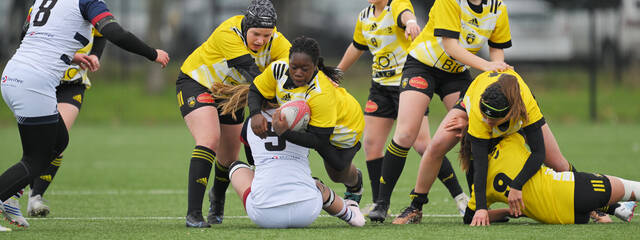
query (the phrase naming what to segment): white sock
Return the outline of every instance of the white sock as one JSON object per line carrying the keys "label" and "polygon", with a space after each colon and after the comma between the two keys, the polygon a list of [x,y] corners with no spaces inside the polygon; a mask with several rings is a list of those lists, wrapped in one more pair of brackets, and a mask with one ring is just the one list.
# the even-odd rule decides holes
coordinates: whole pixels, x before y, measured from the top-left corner
{"label": "white sock", "polygon": [[639,192],[640,194],[640,182],[631,181],[620,178],[618,178],[622,183],[624,187],[624,191],[625,193],[622,199],[622,201],[630,201],[632,193],[635,197],[637,200],[638,194]]}

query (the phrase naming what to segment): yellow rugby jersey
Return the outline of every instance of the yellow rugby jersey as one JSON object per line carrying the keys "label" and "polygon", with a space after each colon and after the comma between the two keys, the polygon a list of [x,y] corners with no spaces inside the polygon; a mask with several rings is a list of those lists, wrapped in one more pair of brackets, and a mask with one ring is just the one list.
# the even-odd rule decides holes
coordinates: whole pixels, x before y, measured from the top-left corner
{"label": "yellow rugby jersey", "polygon": [[322,71],[318,71],[317,73],[308,85],[297,88],[289,78],[288,69],[288,59],[277,61],[273,63],[260,75],[252,82],[266,99],[271,99],[276,98],[280,105],[290,101],[301,100],[305,100],[310,107],[311,113],[309,125],[322,128],[335,127],[330,137],[331,144],[337,147],[344,148],[352,147],[358,143],[361,138],[364,127],[364,119],[361,107],[354,97],[349,94],[344,88],[334,86],[332,82]]}
{"label": "yellow rugby jersey", "polygon": [[251,81],[243,77],[235,68],[231,68],[227,65],[227,61],[250,53],[261,72],[273,61],[280,59],[288,58],[289,49],[291,45],[285,37],[274,28],[274,32],[272,38],[257,52],[252,51],[248,46],[242,34],[241,22],[245,15],[238,15],[228,19],[219,25],[205,42],[194,51],[185,61],[181,67],[181,71],[186,74],[206,88],[211,88],[214,82],[220,82],[230,85],[236,85]]}
{"label": "yellow rugby jersey", "polygon": [[427,24],[416,40],[414,40],[409,49],[410,55],[426,65],[434,67],[452,73],[457,73],[465,71],[469,67],[450,57],[444,50],[442,46],[442,36],[458,38],[461,46],[475,55],[488,41],[489,46],[496,48],[507,48],[511,46],[511,38],[507,10],[505,5],[502,0],[483,0],[481,13],[477,13],[471,8],[466,0],[436,0],[429,14],[429,20]]}
{"label": "yellow rugby jersey", "polygon": [[[469,86],[463,99],[463,106],[466,110],[469,120],[468,132],[474,137],[482,139],[489,139],[496,138],[514,133],[523,128],[540,120],[543,116],[539,107],[530,90],[519,74],[512,70],[508,70],[503,72],[485,72],[477,76],[473,82]],[[528,122],[524,123],[521,119],[510,122],[507,130],[503,129],[499,126],[496,126],[491,129],[484,119],[480,109],[480,105],[481,95],[489,85],[497,81],[501,74],[509,74],[515,76],[518,80],[521,97],[526,107],[528,115]]]}
{"label": "yellow rugby jersey", "polygon": [[[61,82],[69,82],[76,81],[81,79],[82,83],[86,86],[87,89],[91,87],[91,83],[88,77],[88,71],[84,70],[79,66],[73,63],[64,73],[64,75],[61,80]],[[95,37],[103,37],[96,29],[92,27],[92,36],[89,40],[89,43],[84,47],[75,52],[77,53],[86,54],[90,53],[93,46],[93,41]]]}
{"label": "yellow rugby jersey", "polygon": [[[544,223],[557,224],[573,224],[575,220],[574,215],[574,199],[575,181],[573,172],[556,172],[549,168],[542,166],[539,171],[526,182],[522,190],[522,194],[525,206],[523,213],[528,217]],[[508,203],[508,186],[521,170],[530,154],[526,147],[524,138],[519,134],[513,134],[506,137],[496,146],[495,151],[489,155],[486,192],[487,198],[487,206],[497,202]],[[470,209],[475,210],[476,198],[474,191],[468,205]]]}
{"label": "yellow rugby jersey", "polygon": [[404,11],[415,12],[409,0],[394,0],[376,17],[374,14],[375,9],[373,4],[362,10],[359,14],[353,36],[354,43],[363,46],[367,46],[373,56],[372,73],[373,80],[381,85],[390,86],[399,86],[402,70],[407,54],[407,50],[411,43],[411,40],[407,40],[404,35],[404,29],[398,26],[401,25],[400,16]]}

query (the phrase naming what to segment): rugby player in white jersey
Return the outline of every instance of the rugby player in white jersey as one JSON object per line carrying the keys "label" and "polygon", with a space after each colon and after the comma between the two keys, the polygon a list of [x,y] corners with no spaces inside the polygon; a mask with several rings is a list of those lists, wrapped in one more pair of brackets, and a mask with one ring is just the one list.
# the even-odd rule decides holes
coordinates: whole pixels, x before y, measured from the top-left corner
{"label": "rugby player in white jersey", "polygon": [[[65,149],[69,141],[67,130],[57,108],[56,89],[67,68],[73,63],[91,71],[96,71],[99,67],[98,59],[84,54],[74,54],[87,45],[91,36],[92,26],[108,40],[124,50],[140,55],[165,67],[169,60],[169,56],[165,51],[152,48],[121,27],[102,0],[35,0],[27,31],[20,45],[0,76],[0,87],[4,101],[15,115],[18,125],[23,151],[22,159],[0,175],[0,201],[3,202],[31,182],[42,173],[49,163]],[[20,226],[27,227],[26,221],[16,222],[15,215],[5,211],[4,205],[0,203],[0,211],[11,222]]]}
{"label": "rugby player in white jersey", "polygon": [[[229,176],[232,186],[242,200],[249,218],[258,225],[265,228],[292,228],[309,226],[317,217],[322,209],[356,227],[364,226],[365,220],[356,202],[352,200],[344,200],[319,180],[312,178],[308,159],[309,149],[292,143],[277,135],[271,125],[271,111],[262,113],[268,121],[267,137],[263,139],[257,136],[249,126],[251,119],[247,119],[242,130],[241,139],[245,146],[245,153],[249,162],[255,164],[255,171],[246,163],[239,161],[234,162],[230,167]],[[275,114],[274,118],[279,119],[279,115]]]}

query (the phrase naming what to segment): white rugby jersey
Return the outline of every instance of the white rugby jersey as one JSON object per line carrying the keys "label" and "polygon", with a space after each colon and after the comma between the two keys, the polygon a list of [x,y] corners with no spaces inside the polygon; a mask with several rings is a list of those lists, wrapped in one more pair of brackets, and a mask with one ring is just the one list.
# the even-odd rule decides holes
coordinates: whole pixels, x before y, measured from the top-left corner
{"label": "white rugby jersey", "polygon": [[250,117],[243,127],[242,137],[245,143],[250,147],[255,166],[255,173],[251,188],[251,195],[255,208],[269,208],[312,199],[317,196],[318,190],[316,186],[315,181],[312,177],[308,159],[309,149],[292,143],[278,137],[271,126],[271,117],[267,114],[263,112],[263,114],[269,123],[268,138],[262,139],[254,134],[250,126]]}
{"label": "white rugby jersey", "polygon": [[105,3],[101,0],[35,0],[29,19],[29,27],[19,47],[8,65],[17,64],[45,73],[52,75],[52,79],[46,80],[59,82],[65,71],[70,65],[75,52],[89,44],[92,37],[92,25],[106,17],[111,15]]}

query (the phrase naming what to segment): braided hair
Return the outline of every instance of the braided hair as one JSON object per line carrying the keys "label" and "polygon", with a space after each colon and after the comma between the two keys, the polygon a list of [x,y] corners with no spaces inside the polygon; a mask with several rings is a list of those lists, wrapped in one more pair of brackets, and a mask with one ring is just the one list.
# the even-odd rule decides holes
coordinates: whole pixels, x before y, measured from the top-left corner
{"label": "braided hair", "polygon": [[302,53],[306,54],[311,58],[313,62],[318,68],[321,71],[336,83],[341,83],[343,73],[338,68],[331,66],[324,66],[324,59],[320,55],[320,48],[318,43],[315,39],[304,36],[302,36],[295,39],[292,43],[290,50],[290,57],[294,53]]}

